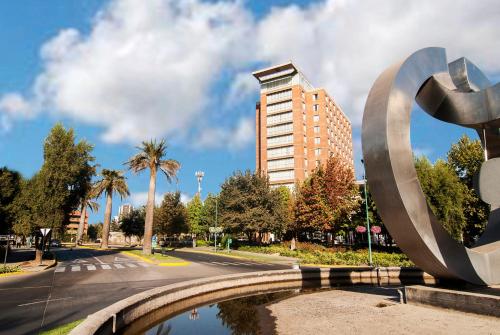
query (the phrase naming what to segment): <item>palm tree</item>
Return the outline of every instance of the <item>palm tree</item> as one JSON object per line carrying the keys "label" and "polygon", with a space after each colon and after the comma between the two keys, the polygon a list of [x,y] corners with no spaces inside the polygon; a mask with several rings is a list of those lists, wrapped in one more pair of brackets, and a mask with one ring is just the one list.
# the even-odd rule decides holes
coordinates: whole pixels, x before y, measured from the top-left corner
{"label": "palm tree", "polygon": [[102,236],[102,242],[101,247],[107,250],[108,246],[108,242],[112,209],[112,196],[114,192],[118,193],[122,199],[130,194],[128,188],[127,184],[125,180],[126,179],[121,171],[113,170],[103,169],[101,173],[102,179],[96,182],[94,187],[95,193],[96,198],[100,197],[104,192],[106,195],[106,205]]}
{"label": "palm tree", "polygon": [[97,212],[99,208],[99,204],[91,199],[93,198],[91,194],[89,194],[89,195],[81,200],[81,205],[79,225],[78,227],[77,236],[75,243],[75,245],[79,242],[80,242],[83,236],[85,221],[86,214],[87,212],[87,208],[91,210],[93,212]]}
{"label": "palm tree", "polygon": [[152,140],[148,142],[142,142],[142,145],[137,148],[140,152],[128,160],[125,164],[135,173],[140,172],[148,168],[150,169],[150,178],[147,205],[146,206],[145,228],[144,235],[143,254],[150,255],[152,250],[152,245],[153,221],[155,197],[156,177],[158,169],[164,172],[168,182],[171,182],[180,167],[180,163],[178,161],[171,159],[163,159],[166,154],[167,148],[166,141],[163,139],[159,142]]}

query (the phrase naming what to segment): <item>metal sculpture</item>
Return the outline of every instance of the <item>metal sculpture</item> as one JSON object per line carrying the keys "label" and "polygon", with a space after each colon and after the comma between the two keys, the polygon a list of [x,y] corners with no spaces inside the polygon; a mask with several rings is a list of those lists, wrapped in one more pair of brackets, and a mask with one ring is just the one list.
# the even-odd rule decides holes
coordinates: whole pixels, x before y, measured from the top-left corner
{"label": "metal sculpture", "polygon": [[[416,52],[403,61],[388,68],[378,77],[369,93],[364,112],[362,131],[362,146],[368,183],[380,214],[387,228],[400,247],[414,263],[425,271],[439,278],[459,279],[481,285],[500,284],[500,84],[492,85],[479,69],[463,57],[447,65],[445,49],[439,48],[425,48]],[[485,152],[486,160],[482,165],[479,177],[479,196],[491,206],[489,222],[482,236],[473,248],[468,248],[452,239],[439,222],[428,205],[417,177],[410,141],[410,117],[414,100],[430,115],[440,120],[475,129],[479,134]]]}

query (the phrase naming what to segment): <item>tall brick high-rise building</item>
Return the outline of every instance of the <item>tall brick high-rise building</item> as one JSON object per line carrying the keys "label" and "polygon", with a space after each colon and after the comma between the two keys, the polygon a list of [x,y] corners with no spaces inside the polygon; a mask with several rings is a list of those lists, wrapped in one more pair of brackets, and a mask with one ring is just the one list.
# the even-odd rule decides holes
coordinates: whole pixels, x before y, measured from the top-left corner
{"label": "tall brick high-rise building", "polygon": [[328,93],[323,88],[314,88],[292,62],[282,64],[253,72],[254,77],[258,79],[261,85],[260,100],[256,105],[256,169],[267,173],[272,186],[284,185],[292,189],[296,181],[303,181],[319,165],[325,163],[330,156],[336,156],[348,165],[353,168],[352,133],[350,121]]}

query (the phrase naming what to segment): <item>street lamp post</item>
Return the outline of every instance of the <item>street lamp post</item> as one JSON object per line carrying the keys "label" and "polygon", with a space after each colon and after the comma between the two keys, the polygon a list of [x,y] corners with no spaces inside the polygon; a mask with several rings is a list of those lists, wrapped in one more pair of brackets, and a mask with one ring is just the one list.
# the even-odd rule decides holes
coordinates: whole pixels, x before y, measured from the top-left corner
{"label": "street lamp post", "polygon": [[216,200],[215,205],[215,231],[214,236],[215,248],[215,252],[217,252],[217,228],[218,210],[218,200],[216,197],[215,202]]}
{"label": "street lamp post", "polygon": [[365,207],[366,213],[366,224],[367,226],[368,244],[369,263],[370,267],[373,263],[372,260],[371,239],[370,223],[369,219],[368,206],[367,189],[367,185],[366,172],[364,164],[364,160],[362,158],[361,162],[363,165],[364,171],[365,171],[363,176],[364,192]]}

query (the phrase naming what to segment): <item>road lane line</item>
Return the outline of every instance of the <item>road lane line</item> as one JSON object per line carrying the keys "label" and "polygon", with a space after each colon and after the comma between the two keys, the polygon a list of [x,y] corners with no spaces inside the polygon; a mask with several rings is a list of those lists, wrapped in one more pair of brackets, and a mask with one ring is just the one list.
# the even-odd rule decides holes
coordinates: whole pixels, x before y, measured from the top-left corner
{"label": "road lane line", "polygon": [[72,297],[64,297],[66,298],[61,298],[48,300],[44,300],[35,302],[28,303],[17,305],[19,307],[31,305],[42,303],[50,302],[54,301],[58,301],[63,300],[72,299]]}
{"label": "road lane line", "polygon": [[138,266],[132,263],[125,263],[128,267],[135,268]]}
{"label": "road lane line", "polygon": [[71,267],[71,271],[73,272],[77,272],[81,270],[80,266],[78,265],[72,265]]}
{"label": "road lane line", "polygon": [[105,270],[111,270],[111,266],[107,264],[100,264],[101,268]]}
{"label": "road lane line", "polygon": [[123,269],[125,267],[123,265],[118,263],[114,263],[113,265],[117,268],[119,269]]}
{"label": "road lane line", "polygon": [[216,262],[212,261],[211,264],[214,264],[226,266],[229,264],[218,262]]}
{"label": "road lane line", "polygon": [[87,265],[87,270],[92,271],[96,270],[96,266],[94,265]]}

